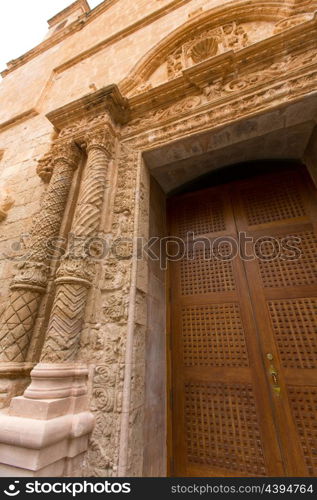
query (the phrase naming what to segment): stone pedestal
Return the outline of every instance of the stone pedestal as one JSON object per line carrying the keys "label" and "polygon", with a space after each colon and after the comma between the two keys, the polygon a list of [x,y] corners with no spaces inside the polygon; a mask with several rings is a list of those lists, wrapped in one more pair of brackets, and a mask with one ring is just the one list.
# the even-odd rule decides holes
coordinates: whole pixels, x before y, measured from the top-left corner
{"label": "stone pedestal", "polygon": [[23,395],[12,399],[9,409],[0,412],[0,448],[1,476],[48,476],[52,477],[65,476],[81,476],[82,472],[84,456],[88,446],[88,440],[94,424],[94,417],[88,410],[88,404],[86,382],[88,373],[86,369],[77,365],[54,365],[40,364],[31,372],[32,382]]}

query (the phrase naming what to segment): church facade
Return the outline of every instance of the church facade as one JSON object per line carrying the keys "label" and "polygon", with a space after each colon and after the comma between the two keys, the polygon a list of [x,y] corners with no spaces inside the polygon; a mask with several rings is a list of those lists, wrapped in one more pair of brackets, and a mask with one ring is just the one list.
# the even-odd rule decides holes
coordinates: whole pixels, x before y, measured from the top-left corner
{"label": "church facade", "polygon": [[1,254],[0,385],[0,468],[1,476],[316,476],[317,374],[317,275],[316,271],[317,169],[317,0],[106,0],[91,11],[86,0],[78,0],[48,21],[49,31],[43,42],[6,66],[0,86],[0,250]]}

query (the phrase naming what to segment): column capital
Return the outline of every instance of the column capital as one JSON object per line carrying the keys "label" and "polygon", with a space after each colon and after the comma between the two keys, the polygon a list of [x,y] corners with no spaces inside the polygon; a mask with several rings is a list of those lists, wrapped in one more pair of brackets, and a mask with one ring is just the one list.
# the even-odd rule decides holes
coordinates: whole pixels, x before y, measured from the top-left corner
{"label": "column capital", "polygon": [[113,130],[109,127],[106,126],[101,128],[90,130],[85,136],[84,140],[86,147],[87,153],[92,149],[101,149],[106,153],[109,158],[112,158],[114,153],[115,139],[115,134]]}
{"label": "column capital", "polygon": [[57,142],[53,145],[51,153],[52,162],[53,166],[56,162],[61,160],[68,164],[75,170],[78,166],[79,162],[81,158],[82,152],[81,150],[73,140],[69,140],[67,141]]}
{"label": "column capital", "polygon": [[80,284],[88,288],[90,288],[95,275],[95,271],[93,263],[87,258],[73,258],[67,255],[62,261],[56,275],[56,284],[67,283]]}
{"label": "column capital", "polygon": [[16,289],[23,290],[21,289],[36,291],[43,293],[45,292],[48,278],[49,267],[43,262],[38,262],[26,261],[21,263],[18,267],[18,271],[16,275],[13,279],[10,287],[12,290]]}
{"label": "column capital", "polygon": [[39,176],[45,183],[49,182],[52,176],[55,163],[61,160],[71,165],[74,170],[76,169],[80,160],[82,152],[75,142],[72,139],[67,141],[59,142],[54,143],[51,148],[49,152],[39,159],[38,162],[36,171]]}

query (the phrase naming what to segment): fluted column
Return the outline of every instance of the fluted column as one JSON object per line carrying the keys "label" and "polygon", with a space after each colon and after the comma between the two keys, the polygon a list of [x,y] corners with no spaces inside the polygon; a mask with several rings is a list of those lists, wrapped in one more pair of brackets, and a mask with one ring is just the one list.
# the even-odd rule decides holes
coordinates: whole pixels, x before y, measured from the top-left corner
{"label": "fluted column", "polygon": [[39,212],[35,218],[32,226],[26,258],[19,266],[18,271],[11,284],[11,291],[6,309],[1,319],[0,328],[0,362],[24,362],[26,356],[34,325],[37,316],[42,295],[45,291],[47,286],[49,266],[48,245],[49,240],[58,235],[68,196],[75,168],[77,167],[80,159],[80,150],[72,141],[67,143],[57,144],[53,150],[51,163],[50,167],[53,173]]}
{"label": "fluted column", "polygon": [[101,216],[101,211],[105,195],[109,163],[112,156],[113,144],[113,136],[109,128],[89,133],[86,138],[87,162],[84,172],[81,189],[73,223],[72,231],[75,247],[69,247],[57,273],[55,298],[51,314],[41,359],[41,363],[50,363],[71,362],[76,359],[84,315],[88,292],[93,280],[94,270],[88,251],[89,239],[97,234],[100,226]]}

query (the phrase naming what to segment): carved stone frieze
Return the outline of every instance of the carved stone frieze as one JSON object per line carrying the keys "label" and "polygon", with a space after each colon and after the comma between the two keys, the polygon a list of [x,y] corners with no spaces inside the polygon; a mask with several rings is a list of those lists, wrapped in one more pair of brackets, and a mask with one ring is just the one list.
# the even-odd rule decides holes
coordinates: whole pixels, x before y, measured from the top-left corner
{"label": "carved stone frieze", "polygon": [[[247,103],[252,107],[261,106],[261,102],[269,104],[270,99],[273,102],[280,90],[281,99],[285,96],[283,88],[295,93],[307,86],[307,91],[314,86],[317,72],[312,69],[317,62],[316,48],[299,54],[289,54],[261,69],[242,76],[238,78],[223,77],[204,86],[199,94],[186,97],[171,105],[156,109],[144,114],[141,119],[137,118],[129,123],[124,130],[125,135],[136,135],[144,130],[152,127],[156,129],[164,124],[175,119],[179,120],[181,116],[189,115],[200,110],[209,110],[201,118],[197,115],[190,121],[210,126],[210,121],[207,117],[211,116],[224,118],[229,112],[238,109],[244,114]],[[143,138],[131,140],[135,147],[142,148],[148,143],[147,134]],[[180,124],[176,129],[173,124],[174,135],[186,132]],[[236,97],[237,93],[244,94],[249,93],[242,101],[237,102]],[[220,103],[212,110],[208,109],[211,103],[216,103]],[[303,70],[307,65],[307,74],[303,75]],[[156,132],[152,136],[152,141],[155,136]],[[164,130],[168,130],[168,125]],[[278,85],[276,82],[278,77]]]}
{"label": "carved stone frieze", "polygon": [[94,263],[90,261],[88,257],[78,258],[73,258],[68,254],[62,261],[60,266],[56,274],[56,283],[68,283],[81,284],[85,286],[90,287],[93,280],[96,272],[95,268]]}
{"label": "carved stone frieze", "polygon": [[91,149],[95,149],[99,148],[107,154],[109,158],[113,158],[114,152],[114,146],[115,146],[113,138],[114,131],[103,127],[96,130],[91,131],[85,135],[86,149],[88,153]]}

